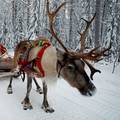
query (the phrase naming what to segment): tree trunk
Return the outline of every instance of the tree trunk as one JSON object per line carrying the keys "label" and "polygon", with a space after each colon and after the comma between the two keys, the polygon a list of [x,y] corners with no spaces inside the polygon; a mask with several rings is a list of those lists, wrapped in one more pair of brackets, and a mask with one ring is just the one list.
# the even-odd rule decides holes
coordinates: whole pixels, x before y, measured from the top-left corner
{"label": "tree trunk", "polygon": [[101,34],[100,30],[101,24],[100,26],[101,16],[100,18],[101,12],[100,14],[101,6],[101,0],[96,0],[96,13],[95,26],[95,47],[98,47],[100,45],[100,41],[101,37],[100,39],[100,32]]}
{"label": "tree trunk", "polygon": [[30,0],[27,0],[27,31],[28,33],[27,34],[29,35],[30,21],[30,6],[29,8],[30,4]]}
{"label": "tree trunk", "polygon": [[69,24],[70,22],[69,33],[69,44],[72,43],[73,39],[73,35],[74,37],[73,32],[73,10],[72,3],[73,5],[73,0],[71,0],[70,3],[71,7],[70,5],[70,19]]}

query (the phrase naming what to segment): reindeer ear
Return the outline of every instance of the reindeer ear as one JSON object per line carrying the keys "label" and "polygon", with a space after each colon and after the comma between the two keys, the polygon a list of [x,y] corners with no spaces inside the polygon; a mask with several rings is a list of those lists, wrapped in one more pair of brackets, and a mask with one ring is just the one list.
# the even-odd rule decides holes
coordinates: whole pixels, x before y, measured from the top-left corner
{"label": "reindeer ear", "polygon": [[57,57],[59,61],[62,61],[63,60],[65,56],[65,52],[63,50],[56,48],[57,53]]}

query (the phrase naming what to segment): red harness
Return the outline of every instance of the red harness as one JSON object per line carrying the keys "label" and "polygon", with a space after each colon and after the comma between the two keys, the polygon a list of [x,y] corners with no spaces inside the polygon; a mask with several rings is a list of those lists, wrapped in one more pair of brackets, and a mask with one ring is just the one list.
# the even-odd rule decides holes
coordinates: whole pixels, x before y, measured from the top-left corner
{"label": "red harness", "polygon": [[39,51],[37,55],[37,59],[36,57],[35,59],[31,61],[24,60],[20,60],[19,59],[18,64],[22,65],[21,69],[29,71],[31,71],[31,72],[35,70],[31,67],[31,63],[34,62],[35,64],[35,66],[37,66],[39,70],[41,77],[45,77],[45,72],[44,71],[41,63],[42,57],[46,49],[51,45],[50,42],[46,41],[48,42],[45,42],[42,46],[42,47]]}
{"label": "red harness", "polygon": [[44,53],[44,51],[52,44],[48,43],[45,43],[41,49],[38,53],[37,55],[37,59],[35,61],[36,66],[38,67],[41,74],[41,77],[44,77],[45,76],[45,72],[44,71],[41,63],[42,57]]}

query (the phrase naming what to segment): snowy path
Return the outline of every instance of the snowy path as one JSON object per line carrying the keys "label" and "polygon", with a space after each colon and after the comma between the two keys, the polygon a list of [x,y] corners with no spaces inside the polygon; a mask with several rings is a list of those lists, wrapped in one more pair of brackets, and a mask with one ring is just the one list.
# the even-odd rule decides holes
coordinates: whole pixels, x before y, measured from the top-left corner
{"label": "snowy path", "polygon": [[80,94],[76,89],[72,88],[63,80],[59,80],[56,87],[54,95],[49,96],[50,100],[50,104],[55,108],[55,112],[51,114],[47,113],[44,112],[41,108],[42,99],[42,95],[40,95],[33,89],[35,89],[34,85],[32,90],[30,99],[33,106],[33,110],[29,110],[25,111],[22,108],[21,102],[25,96],[26,90],[26,83],[22,83],[22,81],[18,79],[14,80],[13,87],[13,92],[15,92],[11,95],[7,95],[6,91],[9,80],[6,79],[0,80],[0,120],[120,120],[120,76],[119,72],[120,70],[120,66],[116,71],[114,75],[113,73],[112,75],[110,66],[104,66],[104,67],[99,65],[98,68],[100,68],[102,72],[102,74],[96,74],[94,77],[94,82],[97,88],[97,93],[92,97],[85,97],[81,95]]}

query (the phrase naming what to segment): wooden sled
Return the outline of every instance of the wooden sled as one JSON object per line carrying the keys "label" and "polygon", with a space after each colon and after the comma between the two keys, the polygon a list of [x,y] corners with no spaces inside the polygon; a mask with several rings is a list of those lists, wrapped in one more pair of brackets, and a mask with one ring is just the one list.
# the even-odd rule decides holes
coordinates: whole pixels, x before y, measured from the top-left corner
{"label": "wooden sled", "polygon": [[18,72],[17,70],[13,72],[11,70],[14,68],[13,59],[8,57],[9,58],[4,58],[0,60],[0,78],[3,77],[7,77],[16,75]]}
{"label": "wooden sled", "polygon": [[5,77],[13,76],[17,75],[19,71],[17,71],[17,70],[13,72],[11,71],[14,67],[13,58],[9,57],[7,50],[1,43],[0,46],[0,78]]}

